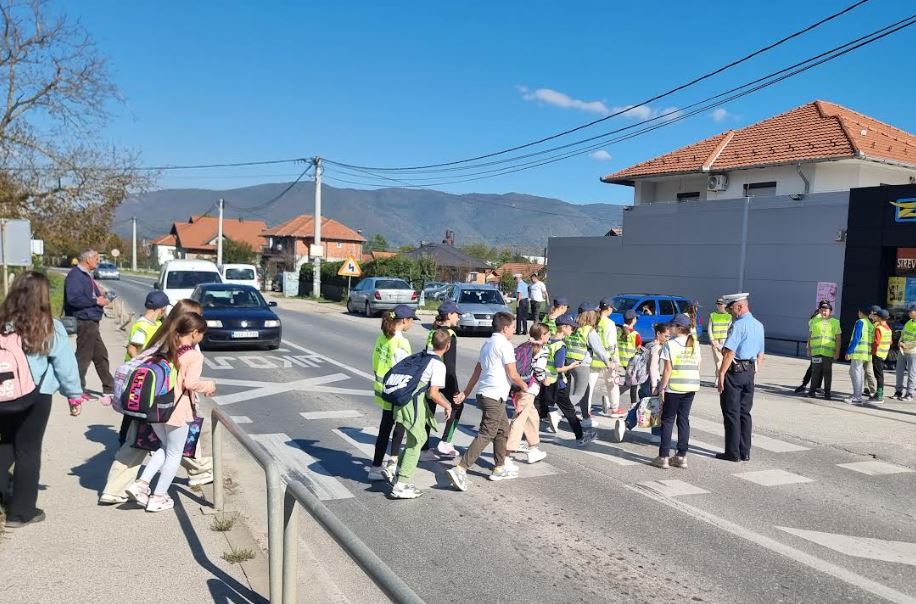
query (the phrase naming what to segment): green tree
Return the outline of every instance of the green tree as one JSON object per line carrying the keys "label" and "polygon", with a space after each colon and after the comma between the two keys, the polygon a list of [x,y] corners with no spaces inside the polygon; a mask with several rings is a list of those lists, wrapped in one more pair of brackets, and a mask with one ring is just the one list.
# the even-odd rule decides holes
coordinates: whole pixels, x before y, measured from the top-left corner
{"label": "green tree", "polygon": [[416,248],[413,246],[407,245],[403,245],[399,247],[397,251],[401,253],[409,252],[414,250]]}
{"label": "green tree", "polygon": [[225,238],[223,248],[223,262],[226,264],[254,264],[257,259],[257,254],[251,245],[247,242],[234,240],[229,238]]}
{"label": "green tree", "polygon": [[366,245],[366,249],[368,252],[377,251],[386,251],[389,249],[390,245],[386,238],[380,234],[374,234],[369,240]]}

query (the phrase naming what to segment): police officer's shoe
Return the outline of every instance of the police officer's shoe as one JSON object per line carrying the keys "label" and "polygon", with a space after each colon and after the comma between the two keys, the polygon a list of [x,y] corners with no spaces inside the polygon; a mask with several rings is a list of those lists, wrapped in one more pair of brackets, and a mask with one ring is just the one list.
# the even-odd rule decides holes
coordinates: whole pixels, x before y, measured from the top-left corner
{"label": "police officer's shoe", "polygon": [[741,457],[741,461],[744,462],[749,462],[750,460],[750,456],[749,454],[747,455],[742,455]]}
{"label": "police officer's shoe", "polygon": [[829,401],[833,400],[831,394],[828,390],[824,395],[824,400]]}
{"label": "police officer's shoe", "polygon": [[718,459],[733,462],[738,462],[742,460],[739,457],[727,455],[726,453],[716,453],[714,458]]}
{"label": "police officer's shoe", "polygon": [[807,397],[812,399],[816,397],[816,394],[814,390],[812,390],[808,392]]}
{"label": "police officer's shoe", "polygon": [[805,385],[801,385],[797,387],[796,387],[794,391],[796,394],[800,394],[806,391],[806,387]]}

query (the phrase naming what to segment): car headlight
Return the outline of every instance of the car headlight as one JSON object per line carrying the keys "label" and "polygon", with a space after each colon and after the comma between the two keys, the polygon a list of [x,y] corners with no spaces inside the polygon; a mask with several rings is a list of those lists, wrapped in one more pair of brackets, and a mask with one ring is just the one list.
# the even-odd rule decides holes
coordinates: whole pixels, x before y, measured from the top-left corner
{"label": "car headlight", "polygon": [[222,322],[219,320],[207,320],[206,322],[208,327],[219,328],[223,326]]}
{"label": "car headlight", "polygon": [[462,319],[469,320],[473,319],[474,317],[472,313],[463,313],[461,316]]}
{"label": "car headlight", "polygon": [[280,321],[278,320],[266,320],[264,323],[264,327],[267,328],[271,328],[280,327]]}

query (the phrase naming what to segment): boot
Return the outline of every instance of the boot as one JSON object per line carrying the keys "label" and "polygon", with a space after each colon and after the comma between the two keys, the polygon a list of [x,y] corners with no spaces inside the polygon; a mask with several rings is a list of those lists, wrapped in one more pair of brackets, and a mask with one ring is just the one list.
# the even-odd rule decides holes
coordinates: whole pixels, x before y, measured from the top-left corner
{"label": "boot", "polygon": [[884,397],[883,387],[879,387],[881,388],[877,388],[875,393],[869,400],[873,402],[882,402]]}

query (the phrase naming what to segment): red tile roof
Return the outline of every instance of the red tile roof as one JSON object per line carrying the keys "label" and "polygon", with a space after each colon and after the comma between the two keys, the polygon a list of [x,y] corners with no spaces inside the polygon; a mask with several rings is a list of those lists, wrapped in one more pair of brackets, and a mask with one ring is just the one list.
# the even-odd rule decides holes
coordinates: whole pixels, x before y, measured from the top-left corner
{"label": "red tile roof", "polygon": [[[215,240],[218,234],[218,218],[210,216],[192,216],[187,223],[173,223],[171,234],[176,237],[178,246],[184,249],[203,251],[215,250],[216,246],[209,242]],[[257,220],[247,220],[226,217],[223,222],[223,233],[226,238],[247,243],[256,251],[261,249],[265,242],[261,233],[266,227],[266,222]]]}
{"label": "red tile roof", "polygon": [[916,136],[874,119],[831,102],[817,100],[739,130],[731,130],[600,178],[605,183],[632,184],[632,179],[651,176],[731,170],[793,163],[850,158],[896,163],[916,167]]}
{"label": "red tile roof", "polygon": [[[312,238],[314,234],[314,215],[299,215],[282,224],[270,229],[265,229],[261,235],[265,236],[308,238]],[[365,242],[366,239],[350,228],[337,221],[323,216],[321,225],[322,231],[322,239],[340,241]]]}
{"label": "red tile roof", "polygon": [[176,246],[176,236],[170,233],[169,234],[163,235],[152,241],[150,245]]}

